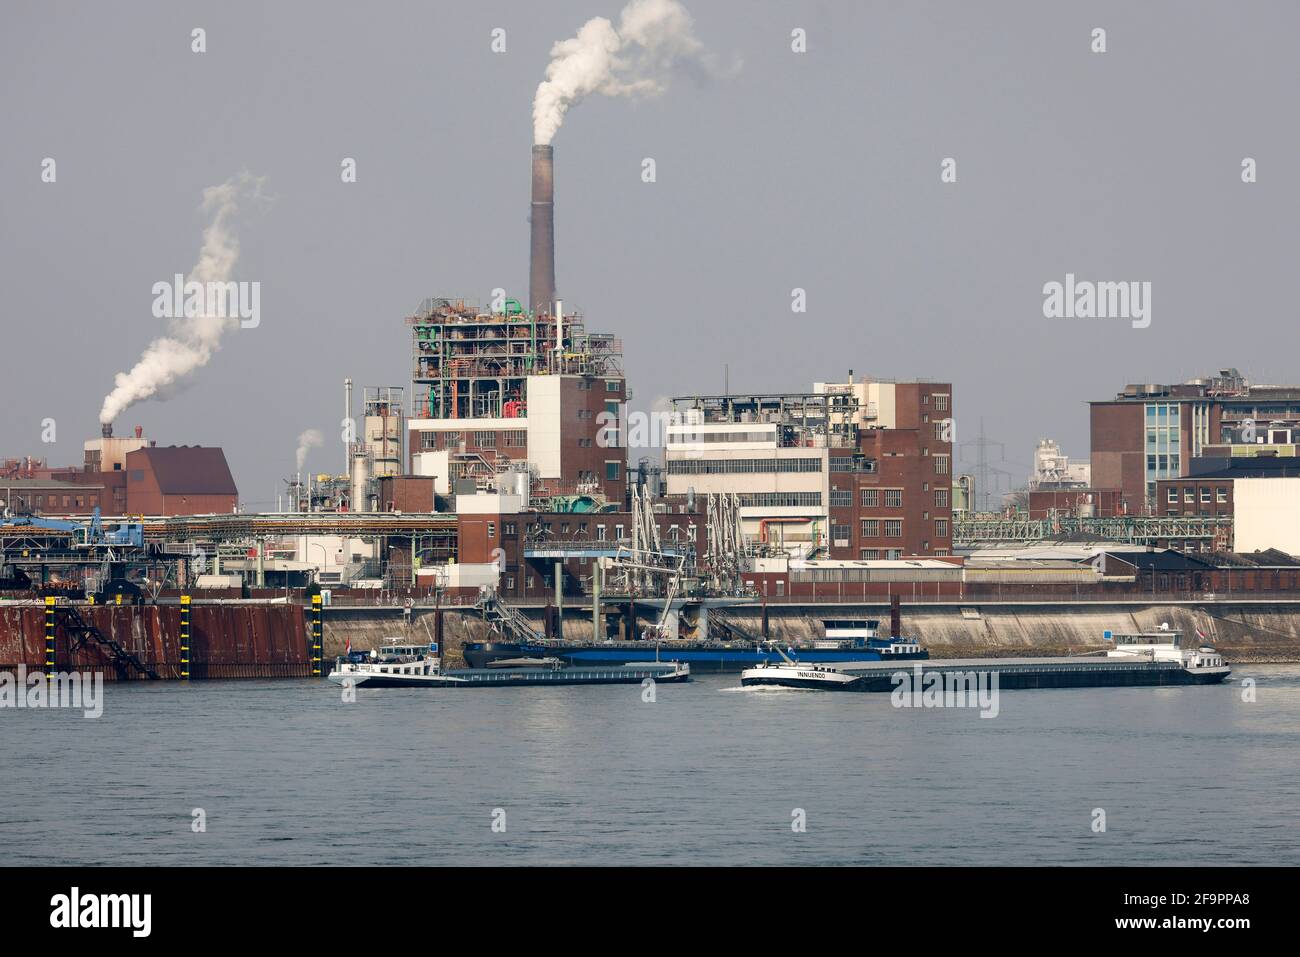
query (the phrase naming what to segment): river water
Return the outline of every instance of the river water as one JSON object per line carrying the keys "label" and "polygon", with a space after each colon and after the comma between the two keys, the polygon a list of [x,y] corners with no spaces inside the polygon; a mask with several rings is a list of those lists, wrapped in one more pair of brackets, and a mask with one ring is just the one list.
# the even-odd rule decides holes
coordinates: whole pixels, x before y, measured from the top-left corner
{"label": "river water", "polygon": [[[897,709],[888,695],[739,690],[737,676],[708,676],[683,686],[660,685],[650,703],[639,686],[470,690],[358,690],[356,703],[344,703],[340,688],[319,680],[106,684],[103,716],[93,721],[72,710],[0,709],[0,865],[31,864],[1019,864],[1300,864],[1300,666],[1238,666],[1230,683],[1218,687],[1003,691],[994,719],[969,709]],[[1255,679],[1254,701],[1243,701],[1243,678]]]}

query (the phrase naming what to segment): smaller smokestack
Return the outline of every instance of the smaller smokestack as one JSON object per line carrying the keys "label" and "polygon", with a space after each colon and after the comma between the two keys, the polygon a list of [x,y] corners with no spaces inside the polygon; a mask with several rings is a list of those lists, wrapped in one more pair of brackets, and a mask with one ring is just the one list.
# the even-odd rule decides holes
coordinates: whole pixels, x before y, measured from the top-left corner
{"label": "smaller smokestack", "polygon": [[531,221],[529,307],[536,314],[550,310],[555,297],[554,208],[553,147],[549,145],[533,145],[532,154]]}
{"label": "smaller smokestack", "polygon": [[101,434],[103,438],[112,438],[112,423],[106,423],[102,425]]}

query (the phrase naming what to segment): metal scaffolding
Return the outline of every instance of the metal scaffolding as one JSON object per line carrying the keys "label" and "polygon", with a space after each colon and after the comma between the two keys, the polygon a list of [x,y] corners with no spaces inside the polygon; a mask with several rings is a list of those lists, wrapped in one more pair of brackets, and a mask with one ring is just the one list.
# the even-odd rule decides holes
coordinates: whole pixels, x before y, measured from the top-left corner
{"label": "metal scaffolding", "polygon": [[1174,517],[1142,516],[1029,518],[967,513],[953,516],[953,544],[958,547],[1001,542],[1048,542],[1069,539],[1085,539],[1153,546],[1161,542],[1184,541],[1210,542],[1220,549],[1229,547],[1232,535],[1233,521],[1230,517]]}

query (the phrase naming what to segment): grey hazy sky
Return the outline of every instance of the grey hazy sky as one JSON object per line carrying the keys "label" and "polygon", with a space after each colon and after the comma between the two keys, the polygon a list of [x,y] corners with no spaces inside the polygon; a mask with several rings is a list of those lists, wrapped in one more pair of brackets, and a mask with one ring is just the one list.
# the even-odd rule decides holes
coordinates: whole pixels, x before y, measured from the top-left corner
{"label": "grey hazy sky", "polygon": [[[733,390],[800,390],[847,373],[952,380],[959,440],[974,437],[981,416],[1019,475],[1038,436],[1055,436],[1072,456],[1087,456],[1087,399],[1107,397],[1128,382],[1178,380],[1234,364],[1255,381],[1292,381],[1300,148],[1296,117],[1300,5],[1293,3],[689,2],[699,38],[735,76],[702,84],[683,74],[664,97],[642,103],[594,98],[573,109],[556,139],[558,291],[598,329],[622,336],[635,407],[669,394],[721,391],[726,362]],[[618,17],[619,0],[530,3],[6,3],[0,16],[0,257],[4,279],[0,453],[77,463],[115,373],[130,366],[163,323],[150,314],[152,284],[193,266],[204,221],[197,208],[202,190],[244,170],[266,177],[271,204],[241,219],[238,278],[262,282],[262,326],[233,333],[183,394],[134,407],[116,422],[119,435],[139,423],[161,444],[223,445],[246,503],[264,507],[292,468],[296,435],[317,426],[330,440],[308,458],[311,469],[338,471],[342,383],[410,385],[407,315],[425,295],[486,297],[498,285],[525,297],[531,100],[552,46],[594,15]],[[1069,271],[1082,278],[1153,282],[1153,324],[1143,331],[1121,321],[1043,319],[1041,286]],[[358,183],[340,183],[342,157],[358,159]],[[791,288],[807,289],[808,313],[791,315]],[[957,159],[958,183],[940,184],[940,160]],[[207,29],[208,53],[190,53],[190,29]],[[1109,52],[1090,53],[1090,30],[1107,29]],[[57,419],[58,444],[40,443],[42,418]],[[491,28],[507,29],[508,53],[490,52]],[[1259,183],[1242,184],[1240,161],[1258,160]],[[807,29],[808,53],[790,52],[792,28]],[[57,159],[57,184],[39,181],[44,156]],[[657,160],[658,182],[641,182],[641,158]]]}

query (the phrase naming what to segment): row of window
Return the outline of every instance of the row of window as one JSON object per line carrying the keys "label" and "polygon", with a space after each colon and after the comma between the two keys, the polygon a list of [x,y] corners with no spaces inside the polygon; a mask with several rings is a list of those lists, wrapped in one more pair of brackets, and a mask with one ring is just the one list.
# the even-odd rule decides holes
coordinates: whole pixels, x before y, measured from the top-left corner
{"label": "row of window", "polygon": [[714,432],[701,430],[678,433],[671,433],[666,437],[669,445],[695,443],[769,442],[773,441],[773,434],[770,430],[754,431]]}
{"label": "row of window", "polygon": [[820,492],[776,492],[772,493],[743,493],[739,495],[740,505],[744,507],[759,507],[763,508],[780,507],[820,507],[822,503],[822,496]]}
{"label": "row of window", "polygon": [[499,445],[509,448],[525,448],[527,443],[527,432],[521,429],[498,431],[489,430],[476,430],[468,434],[458,430],[442,431],[423,431],[420,435],[421,450],[454,450],[459,448],[462,441],[471,441],[470,448],[495,448]]}
{"label": "row of window", "polygon": [[752,473],[801,473],[822,471],[822,463],[820,458],[799,457],[799,458],[725,459],[721,460],[707,459],[670,459],[667,464],[668,474],[675,475]]}
{"label": "row of window", "polygon": [[[1224,504],[1228,502],[1228,489],[1224,487],[1216,487],[1214,491],[1214,499],[1217,503]],[[1176,505],[1179,501],[1179,491],[1177,486],[1169,486],[1167,492],[1167,503]],[[1196,499],[1196,487],[1183,487],[1183,501],[1187,503],[1194,503]],[[1207,486],[1201,486],[1199,493],[1200,502],[1204,504],[1211,504],[1211,489]]]}
{"label": "row of window", "polygon": [[13,504],[16,508],[26,501],[32,501],[27,507],[39,508],[46,507],[52,508],[60,507],[60,496],[62,507],[74,507],[81,508],[85,507],[85,495],[78,495],[36,494],[33,499],[29,499],[16,492]]}
{"label": "row of window", "polygon": [[[893,538],[902,537],[902,519],[893,519],[864,518],[860,520],[861,538],[876,538],[880,537]],[[935,537],[947,538],[949,529],[949,524],[947,518],[936,518],[934,522]]]}
{"label": "row of window", "polygon": [[876,461],[858,456],[830,456],[829,461],[829,470],[833,472],[847,472],[874,473],[876,469]]}

